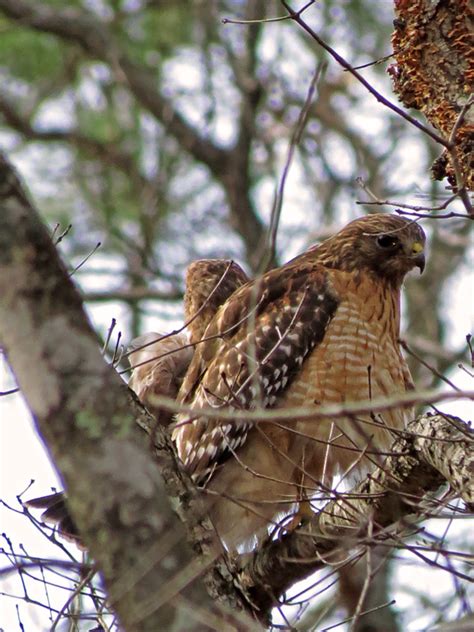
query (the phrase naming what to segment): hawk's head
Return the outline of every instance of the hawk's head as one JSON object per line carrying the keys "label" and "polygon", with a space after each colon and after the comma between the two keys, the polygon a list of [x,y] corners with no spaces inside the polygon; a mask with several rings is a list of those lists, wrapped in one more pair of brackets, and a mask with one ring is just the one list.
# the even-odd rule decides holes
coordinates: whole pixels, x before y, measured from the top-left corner
{"label": "hawk's head", "polygon": [[382,214],[374,214],[355,219],[335,235],[317,247],[318,257],[326,266],[348,271],[365,270],[376,276],[397,284],[401,284],[405,276],[412,268],[418,267],[422,273],[425,265],[425,233],[416,222],[396,215]]}

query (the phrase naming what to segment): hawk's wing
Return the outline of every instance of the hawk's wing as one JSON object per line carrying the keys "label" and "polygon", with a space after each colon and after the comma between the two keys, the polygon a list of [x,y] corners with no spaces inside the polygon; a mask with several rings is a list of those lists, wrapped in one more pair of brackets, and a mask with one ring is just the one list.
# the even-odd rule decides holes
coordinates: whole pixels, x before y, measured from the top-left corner
{"label": "hawk's wing", "polygon": [[321,340],[338,304],[337,298],[329,286],[326,268],[299,257],[292,264],[273,270],[234,293],[219,310],[205,331],[205,341],[197,347],[194,357],[180,391],[179,400],[196,410],[197,415],[179,414],[173,434],[181,460],[195,480],[201,481],[245,442],[250,423],[238,420],[238,413],[233,420],[219,421],[198,415],[198,411],[208,408],[237,410],[247,410],[259,407],[271,407],[277,402],[277,398],[292,381],[308,355]]}
{"label": "hawk's wing", "polygon": [[184,298],[184,305],[185,319],[190,336],[191,343],[199,342],[203,337],[205,330],[217,311],[235,291],[250,280],[240,266],[232,260],[216,259],[203,259],[191,263],[188,267],[186,273],[186,288]]}

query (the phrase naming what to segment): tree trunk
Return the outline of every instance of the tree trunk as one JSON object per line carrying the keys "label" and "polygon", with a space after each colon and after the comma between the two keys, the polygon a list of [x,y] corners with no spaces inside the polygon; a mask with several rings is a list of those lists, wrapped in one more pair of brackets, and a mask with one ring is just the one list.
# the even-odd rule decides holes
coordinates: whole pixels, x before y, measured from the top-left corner
{"label": "tree trunk", "polygon": [[[83,310],[81,299],[55,249],[45,227],[33,209],[9,163],[0,156],[0,338],[21,390],[34,416],[37,427],[68,489],[68,506],[87,547],[103,574],[111,604],[127,632],[166,630],[214,629],[228,619],[223,609],[219,609],[206,590],[201,576],[216,557],[216,552],[200,550],[198,556],[187,543],[184,527],[172,510],[168,496],[189,510],[186,515],[198,517],[190,528],[197,527],[201,515],[197,505],[192,507],[193,487],[181,474],[161,428],[154,428],[153,439],[160,448],[158,468],[148,435],[141,429],[150,427],[150,418],[114,370],[101,356],[99,343]],[[239,599],[233,586],[226,582],[227,592],[234,597],[226,601],[239,610]]]}

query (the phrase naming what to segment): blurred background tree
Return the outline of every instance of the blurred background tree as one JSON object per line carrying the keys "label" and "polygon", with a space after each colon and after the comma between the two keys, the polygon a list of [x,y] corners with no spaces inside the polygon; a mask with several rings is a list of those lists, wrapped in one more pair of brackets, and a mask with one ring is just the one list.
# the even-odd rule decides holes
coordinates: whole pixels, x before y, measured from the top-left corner
{"label": "blurred background tree", "polygon": [[[363,212],[381,211],[379,206],[358,207],[356,201],[370,199],[357,183],[359,177],[378,199],[434,207],[446,200],[445,184],[430,181],[429,168],[441,149],[428,137],[376,102],[354,78],[331,60],[303,31],[290,21],[238,24],[231,20],[263,20],[285,15],[280,2],[267,0],[125,0],[0,0],[0,143],[23,173],[46,220],[62,236],[61,248],[75,276],[103,334],[112,315],[118,319],[126,341],[148,329],[167,330],[182,320],[183,269],[194,259],[212,257],[236,258],[251,275],[261,266],[268,248],[268,232],[275,192],[282,175],[294,130],[316,68],[324,68],[289,172],[273,264],[289,258]],[[465,357],[466,316],[447,308],[465,282],[463,274],[468,250],[468,222],[455,218],[439,222],[424,222],[434,255],[422,280],[408,283],[404,328],[410,346],[435,372],[411,358],[411,367],[419,387],[433,387]],[[393,7],[390,1],[337,0],[314,4],[305,14],[305,20],[356,67],[380,60],[361,71],[376,89],[389,96],[393,92],[386,70],[390,60]],[[416,613],[433,621],[440,616],[440,607],[425,594],[417,600]],[[398,629],[394,616],[377,628]],[[341,594],[349,604],[347,576]],[[389,591],[387,576],[378,585]],[[330,616],[338,606],[326,602]],[[107,304],[107,310],[95,311],[96,304]],[[312,621],[323,615],[319,604]],[[89,258],[98,241],[101,247]]]}

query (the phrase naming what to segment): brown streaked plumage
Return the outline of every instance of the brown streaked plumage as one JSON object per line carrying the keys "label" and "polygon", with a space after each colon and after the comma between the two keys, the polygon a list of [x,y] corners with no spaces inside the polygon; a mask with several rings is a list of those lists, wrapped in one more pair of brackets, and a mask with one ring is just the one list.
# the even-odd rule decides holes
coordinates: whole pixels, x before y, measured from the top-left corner
{"label": "brown streaked plumage", "polygon": [[242,268],[232,260],[210,259],[204,259],[193,262],[189,265],[186,272],[186,288],[184,298],[184,306],[185,320],[192,344],[198,342],[202,339],[206,328],[218,309],[231,295],[237,289],[249,280]]}
{"label": "brown streaked plumage", "polygon": [[[303,407],[306,411],[337,402],[351,402],[396,395],[414,387],[399,349],[400,291],[405,274],[414,267],[424,268],[424,233],[418,225],[399,216],[378,214],[356,219],[327,241],[237,290],[216,313],[203,333],[207,340],[198,346],[180,391],[179,400],[195,409],[196,415],[179,414],[173,435],[179,455],[194,480],[209,492],[209,512],[218,533],[231,548],[266,531],[266,527],[282,512],[287,512],[302,495],[313,496],[321,484],[330,485],[336,473],[351,470],[356,474],[371,468],[392,442],[391,428],[402,428],[412,411],[398,407],[380,417],[298,420],[284,424],[251,423],[239,419],[239,409]],[[219,421],[205,417],[206,407],[235,410],[235,419]]]}

